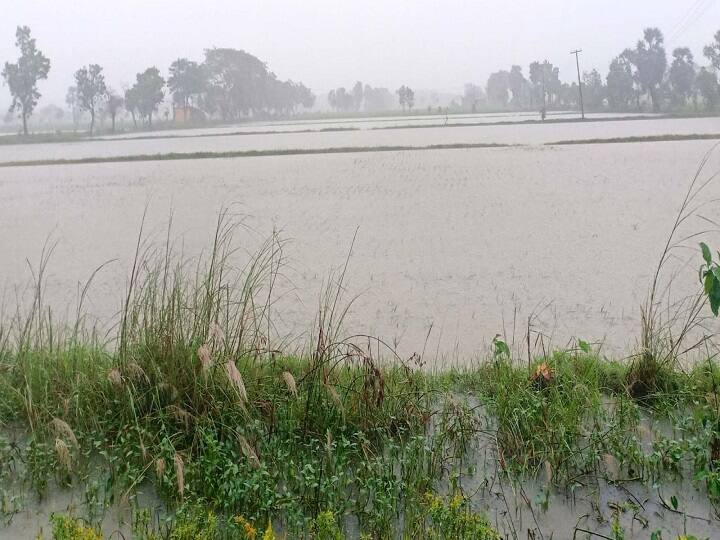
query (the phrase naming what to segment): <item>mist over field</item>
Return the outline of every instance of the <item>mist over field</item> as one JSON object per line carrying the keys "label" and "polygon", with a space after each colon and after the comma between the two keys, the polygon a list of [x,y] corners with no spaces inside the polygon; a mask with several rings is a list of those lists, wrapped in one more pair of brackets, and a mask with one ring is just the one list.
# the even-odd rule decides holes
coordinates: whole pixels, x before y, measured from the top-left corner
{"label": "mist over field", "polygon": [[[569,51],[583,48],[582,69],[606,72],[612,58],[635,43],[644,27],[658,27],[665,35],[669,54],[675,46],[688,46],[698,58],[716,30],[720,7],[716,2],[662,0],[586,2],[566,2],[561,0],[504,2],[498,0],[470,1],[465,0],[401,2],[368,1],[357,3],[342,3],[320,0],[302,2],[218,0],[207,5],[198,2],[129,0],[111,3],[94,1],[4,0],[7,16],[0,18],[0,62],[14,58],[14,32],[16,25],[29,25],[53,61],[52,75],[42,85],[41,107],[52,103],[63,107],[67,88],[73,84],[73,73],[79,66],[95,63],[103,66],[109,83],[118,90],[132,84],[138,71],[154,64],[164,73],[176,58],[200,59],[205,48],[228,47],[246,50],[269,64],[280,78],[301,81],[321,95],[338,86],[351,86],[357,80],[393,90],[404,84],[419,90],[461,94],[466,83],[483,85],[492,72],[547,59],[559,67],[562,79],[570,83],[575,77],[575,62]],[[0,105],[6,109],[10,98],[2,91]]]}

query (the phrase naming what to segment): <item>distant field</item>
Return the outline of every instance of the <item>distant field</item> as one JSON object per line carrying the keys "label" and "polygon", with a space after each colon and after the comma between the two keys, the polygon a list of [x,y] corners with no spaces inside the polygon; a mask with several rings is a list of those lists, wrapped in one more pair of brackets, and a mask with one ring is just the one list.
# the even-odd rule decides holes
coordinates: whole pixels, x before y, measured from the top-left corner
{"label": "distant field", "polygon": [[[606,341],[605,348],[622,354],[630,348],[637,334],[638,306],[645,293],[652,268],[689,179],[712,140],[612,145],[446,150],[219,159],[9,168],[0,175],[0,213],[3,217],[3,241],[6,255],[0,264],[0,274],[7,289],[27,274],[25,259],[35,260],[48,233],[60,241],[50,268],[49,294],[65,307],[76,296],[77,285],[96,266],[109,259],[118,259],[97,275],[89,310],[105,319],[117,312],[117,298],[104,294],[122,287],[145,204],[150,204],[148,231],[160,231],[173,209],[175,231],[184,237],[184,249],[191,254],[205,247],[219,207],[230,205],[256,231],[247,242],[263,238],[276,226],[291,240],[288,294],[282,299],[283,332],[299,336],[315,307],[317,290],[331,268],[343,262],[357,227],[358,237],[350,267],[350,285],[360,295],[352,314],[353,326],[396,342],[407,355],[425,346],[430,326],[429,348],[443,356],[468,359],[504,328],[511,333],[516,306],[523,317],[534,311],[540,314],[539,325],[558,344],[574,336]],[[679,291],[695,285],[695,270],[684,273]],[[705,223],[692,222],[688,228],[707,228]],[[435,134],[434,130],[418,130],[422,135]],[[648,126],[650,121],[622,125]]]}

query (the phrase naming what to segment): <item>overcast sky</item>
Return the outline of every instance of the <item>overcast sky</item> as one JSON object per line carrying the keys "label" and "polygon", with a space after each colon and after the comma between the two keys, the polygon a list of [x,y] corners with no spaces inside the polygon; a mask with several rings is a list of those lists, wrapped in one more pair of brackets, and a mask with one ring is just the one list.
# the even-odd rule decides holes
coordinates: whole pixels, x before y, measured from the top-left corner
{"label": "overcast sky", "polygon": [[[339,86],[351,86],[356,80],[393,89],[405,83],[417,89],[461,90],[465,82],[485,83],[490,72],[518,63],[526,70],[530,61],[546,58],[560,67],[562,80],[574,78],[574,59],[568,51],[582,47],[582,69],[598,68],[605,75],[611,58],[640,39],[644,26],[657,26],[665,33],[668,49],[687,44],[703,64],[702,48],[720,27],[720,0],[361,0],[350,2],[339,0],[112,0],[0,0],[0,62],[17,58],[13,37],[16,25],[29,25],[40,48],[52,61],[49,79],[41,83],[42,103],[62,103],[76,68],[92,62],[103,65],[109,84],[118,89],[132,82],[136,73],[154,64],[165,74],[170,63],[179,56],[201,60],[204,49],[214,46],[245,49],[265,61],[280,78],[292,78],[320,91]],[[0,87],[0,107],[9,105],[7,87]]]}

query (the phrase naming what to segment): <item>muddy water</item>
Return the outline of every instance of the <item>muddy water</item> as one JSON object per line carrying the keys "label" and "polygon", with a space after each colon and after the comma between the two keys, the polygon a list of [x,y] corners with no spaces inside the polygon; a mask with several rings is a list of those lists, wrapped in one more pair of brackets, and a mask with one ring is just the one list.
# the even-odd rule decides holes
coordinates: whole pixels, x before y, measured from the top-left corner
{"label": "muddy water", "polygon": [[[46,300],[73,309],[79,286],[98,265],[113,259],[96,277],[85,307],[105,322],[117,311],[125,285],[144,208],[149,204],[147,232],[161,243],[170,210],[174,211],[174,231],[188,256],[209,247],[218,209],[229,206],[254,231],[240,236],[244,247],[252,249],[276,227],[288,240],[288,280],[274,314],[279,333],[303,340],[313,321],[322,282],[331,269],[343,263],[356,229],[358,233],[348,273],[349,294],[359,294],[346,325],[354,331],[377,335],[396,345],[403,356],[423,350],[434,365],[469,361],[483,353],[494,334],[504,333],[522,343],[529,314],[535,314],[532,331],[544,333],[543,344],[565,345],[573,336],[604,343],[605,350],[620,355],[632,350],[638,333],[638,310],[678,206],[701,157],[713,144],[708,141],[376,153],[10,168],[0,170],[0,286],[7,309],[14,307],[17,288],[29,280],[26,258],[36,262],[48,235],[58,242],[47,273]],[[699,255],[681,250],[678,255],[695,257],[677,280],[673,293],[694,290]],[[707,223],[697,219],[687,222],[685,232],[707,229]],[[703,216],[717,216],[717,205],[703,208]],[[711,200],[719,192],[712,184],[704,199]],[[720,170],[718,155],[707,170]]]}
{"label": "muddy water", "polygon": [[695,119],[657,119],[633,121],[511,125],[412,128],[384,130],[371,130],[363,129],[354,131],[301,133],[283,132],[270,134],[226,135],[207,137],[158,138],[135,140],[129,139],[106,141],[83,141],[63,143],[0,146],[0,162],[51,159],[70,159],[147,154],[242,151],[253,150],[310,149],[334,147],[364,147],[400,145],[409,146],[423,146],[439,144],[541,144],[563,140],[675,134],[720,133],[720,121],[716,118]]}

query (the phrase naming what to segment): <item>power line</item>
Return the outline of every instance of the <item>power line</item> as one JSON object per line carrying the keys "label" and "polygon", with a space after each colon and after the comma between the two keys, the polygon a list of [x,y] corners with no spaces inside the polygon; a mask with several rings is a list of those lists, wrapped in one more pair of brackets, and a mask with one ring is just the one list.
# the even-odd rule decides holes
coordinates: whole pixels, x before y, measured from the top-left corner
{"label": "power line", "polygon": [[689,18],[695,11],[704,0],[696,0],[690,7],[688,10],[672,28],[668,35],[670,39],[677,31]]}
{"label": "power line", "polygon": [[696,11],[677,29],[673,33],[669,39],[670,43],[683,35],[688,30],[699,20],[703,17],[710,7],[712,7],[714,0],[701,0]]}

